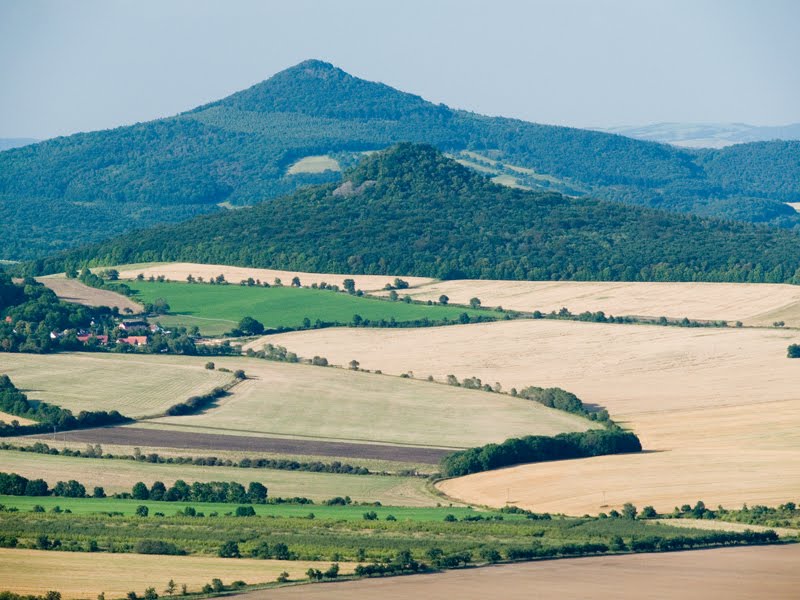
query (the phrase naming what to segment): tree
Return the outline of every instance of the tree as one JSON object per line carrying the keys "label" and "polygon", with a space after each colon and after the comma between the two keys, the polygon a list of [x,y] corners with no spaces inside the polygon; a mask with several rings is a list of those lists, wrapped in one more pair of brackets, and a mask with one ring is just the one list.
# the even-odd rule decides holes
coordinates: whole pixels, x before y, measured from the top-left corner
{"label": "tree", "polygon": [[211,361],[210,361],[205,364],[205,369],[210,370],[214,370],[215,368],[215,363]]}
{"label": "tree", "polygon": [[388,297],[389,297],[390,301],[394,301],[393,302],[398,300],[398,295],[396,291],[395,290],[391,290]]}
{"label": "tree", "polygon": [[481,306],[481,302],[479,298],[475,297],[474,297],[470,299],[469,303],[471,308],[476,309],[480,307]]}
{"label": "tree", "polygon": [[167,595],[173,596],[177,588],[177,586],[174,580],[175,579],[170,579],[165,589],[165,593],[169,594]]}
{"label": "tree", "polygon": [[241,556],[237,541],[227,541],[218,549],[218,556],[225,558],[240,558]]}
{"label": "tree", "polygon": [[93,492],[93,497],[96,498],[105,498],[106,494],[103,487],[101,486],[95,486]]}
{"label": "tree", "polygon": [[239,323],[237,328],[245,335],[262,335],[265,329],[262,323],[250,316],[244,316]]}
{"label": "tree", "polygon": [[349,366],[350,370],[358,371],[360,366],[360,362],[354,359],[350,361]]}
{"label": "tree", "polygon": [[144,600],[157,600],[159,596],[154,587],[148,587],[150,588],[146,588],[144,595]]}
{"label": "tree", "polygon": [[283,571],[277,576],[276,581],[279,583],[285,583],[289,581],[289,574],[287,571]]}
{"label": "tree", "polygon": [[140,481],[135,484],[132,488],[132,498],[139,500],[149,500],[149,491],[147,487],[144,483]]}
{"label": "tree", "polygon": [[628,519],[635,519],[638,511],[636,507],[631,503],[624,503],[622,510],[622,517]]}
{"label": "tree", "polygon": [[449,297],[448,296],[443,294],[443,295],[440,296],[438,300],[441,305],[447,305],[449,301]]}
{"label": "tree", "polygon": [[292,287],[301,287],[301,284],[300,279],[298,276],[294,276],[292,279],[291,284]]}
{"label": "tree", "polygon": [[213,578],[211,582],[212,587],[213,591],[218,592],[220,592],[224,590],[224,585],[221,579],[217,578]]}
{"label": "tree", "polygon": [[641,518],[656,518],[658,515],[656,511],[653,506],[646,506],[642,509]]}
{"label": "tree", "polygon": [[244,370],[238,369],[234,371],[234,377],[237,379],[242,380],[246,379],[246,375]]}
{"label": "tree", "polygon": [[355,286],[355,280],[351,278],[343,279],[343,286],[345,290],[350,294],[355,294],[356,291]]}
{"label": "tree", "polygon": [[338,577],[340,568],[338,563],[334,563],[323,573],[323,577],[329,579],[335,579]]}
{"label": "tree", "polygon": [[800,358],[800,344],[790,344],[787,349],[787,358]]}
{"label": "tree", "polygon": [[149,494],[149,499],[156,501],[163,500],[166,494],[166,487],[164,483],[159,481],[155,481],[151,487]]}
{"label": "tree", "polygon": [[155,314],[165,314],[169,312],[170,308],[169,304],[165,298],[156,298],[153,302],[149,311]]}
{"label": "tree", "polygon": [[268,495],[268,488],[258,482],[250,482],[247,491],[247,495],[251,502],[258,504],[266,503]]}
{"label": "tree", "polygon": [[136,509],[135,514],[140,517],[147,517],[149,514],[149,510],[147,506],[145,505],[139,505]]}
{"label": "tree", "polygon": [[235,516],[240,517],[246,517],[255,516],[255,509],[251,506],[238,506],[235,511]]}

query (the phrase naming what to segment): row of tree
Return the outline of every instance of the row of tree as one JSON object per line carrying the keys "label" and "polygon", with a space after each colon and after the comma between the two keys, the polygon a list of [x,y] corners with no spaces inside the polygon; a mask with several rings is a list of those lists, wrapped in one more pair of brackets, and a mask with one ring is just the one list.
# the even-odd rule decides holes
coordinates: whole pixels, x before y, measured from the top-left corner
{"label": "row of tree", "polygon": [[528,436],[520,438],[511,438],[500,444],[490,444],[453,453],[443,458],[441,462],[441,473],[447,477],[454,477],[491,470],[522,463],[531,463],[625,453],[642,451],[641,442],[634,433],[615,428],[599,430],[594,429],[583,432],[562,433],[552,437],[542,436]]}

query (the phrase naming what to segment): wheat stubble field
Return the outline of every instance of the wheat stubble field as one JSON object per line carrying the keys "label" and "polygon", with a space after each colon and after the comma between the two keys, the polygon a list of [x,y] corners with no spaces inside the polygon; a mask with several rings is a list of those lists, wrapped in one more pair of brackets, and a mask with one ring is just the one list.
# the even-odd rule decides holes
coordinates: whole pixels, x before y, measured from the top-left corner
{"label": "wheat stubble field", "polygon": [[800,287],[784,284],[691,283],[677,282],[605,282],[541,281],[455,280],[424,283],[407,292],[415,299],[436,301],[442,294],[447,295],[452,303],[467,304],[471,298],[478,297],[485,306],[524,311],[538,310],[548,312],[566,307],[574,313],[604,311],[607,315],[681,318],[686,317],[698,320],[712,320],[741,321],[747,325],[770,325],[777,320],[785,320],[789,326],[800,326]]}
{"label": "wheat stubble field", "polygon": [[499,381],[507,388],[531,385],[564,387],[588,402],[606,407],[614,419],[637,432],[647,453],[527,465],[442,482],[439,489],[464,501],[498,506],[510,499],[526,509],[591,515],[628,501],[651,504],[661,511],[701,499],[709,506],[720,504],[736,507],[744,502],[774,505],[792,499],[800,488],[800,434],[795,426],[800,416],[800,395],[796,387],[800,362],[786,359],[786,346],[800,338],[792,331],[760,329],[703,329],[549,321],[518,321],[418,330],[330,330],[285,334],[272,339],[300,354],[318,353],[338,364],[357,357],[364,367],[391,373],[413,372],[416,377],[477,376],[487,381]]}
{"label": "wheat stubble field", "polygon": [[[251,277],[273,285],[275,278],[279,278],[283,285],[289,285],[294,277],[299,277],[302,285],[307,286],[324,282],[341,287],[343,279],[352,278],[355,282],[356,288],[366,291],[380,290],[395,279],[397,275],[364,275],[326,274],[245,267],[194,263],[144,263],[111,267],[119,270],[120,279],[134,279],[141,273],[145,278],[162,276],[173,281],[185,281],[189,274],[195,278],[202,277],[206,280],[222,275],[229,283],[238,283]],[[413,287],[434,281],[432,278],[408,276],[399,276]]]}
{"label": "wheat stubble field", "polygon": [[[287,571],[292,579],[302,579],[308,567],[327,569],[331,562],[288,561],[245,559],[236,560],[204,556],[173,556],[137,555],[132,559],[130,554],[67,552],[56,552],[16,549],[0,549],[0,579],[3,583],[3,589],[11,589],[20,594],[40,594],[41,590],[58,589],[64,599],[77,599],[94,598],[103,591],[108,598],[123,598],[131,589],[142,590],[153,585],[160,594],[171,578],[179,586],[186,584],[189,592],[197,592],[215,576],[227,583],[238,580],[251,584],[273,582],[281,572]],[[353,564],[339,563],[343,573],[352,572]]]}

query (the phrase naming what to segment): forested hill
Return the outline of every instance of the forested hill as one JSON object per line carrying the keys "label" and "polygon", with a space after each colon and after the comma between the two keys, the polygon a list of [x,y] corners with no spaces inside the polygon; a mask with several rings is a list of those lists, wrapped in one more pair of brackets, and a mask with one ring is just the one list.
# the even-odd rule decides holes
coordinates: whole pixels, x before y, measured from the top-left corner
{"label": "forested hill", "polygon": [[570,199],[559,194],[527,191],[497,185],[426,145],[402,144],[369,156],[345,175],[345,182],[311,187],[254,207],[199,217],[183,224],[160,226],[36,262],[36,274],[60,271],[68,265],[128,263],[154,261],[189,261],[311,271],[417,275],[450,278],[704,281],[800,282],[800,236],[782,229],[686,215],[589,199]]}
{"label": "forested hill", "polygon": [[399,141],[426,142],[455,155],[476,169],[488,170],[507,183],[681,211],[791,227],[800,225],[800,216],[784,202],[800,199],[800,142],[748,144],[725,150],[696,152],[600,132],[534,124],[513,119],[486,117],[434,104],[382,84],[360,80],[325,62],[306,61],[246,90],[177,116],[120,128],[53,139],[0,153],[0,259],[30,258],[152,224],[181,221],[201,213],[218,212],[230,206],[252,204],[287,193],[303,185],[338,180],[339,172],[290,169],[299,158],[326,154],[346,167],[355,163],[361,151],[381,149]]}

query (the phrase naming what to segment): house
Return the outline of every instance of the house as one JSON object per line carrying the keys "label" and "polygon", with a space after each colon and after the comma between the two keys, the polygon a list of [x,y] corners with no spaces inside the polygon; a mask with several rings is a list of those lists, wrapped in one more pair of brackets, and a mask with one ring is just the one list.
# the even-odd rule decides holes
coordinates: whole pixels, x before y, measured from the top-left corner
{"label": "house", "polygon": [[122,321],[118,326],[119,330],[127,331],[141,329],[149,329],[148,323],[144,321]]}
{"label": "house", "polygon": [[128,344],[134,346],[142,346],[147,344],[148,340],[147,336],[129,336],[124,338],[118,338],[116,343]]}
{"label": "house", "polygon": [[105,335],[81,334],[76,336],[79,342],[86,343],[92,338],[96,338],[101,345],[106,345],[108,342],[108,337],[109,336]]}

